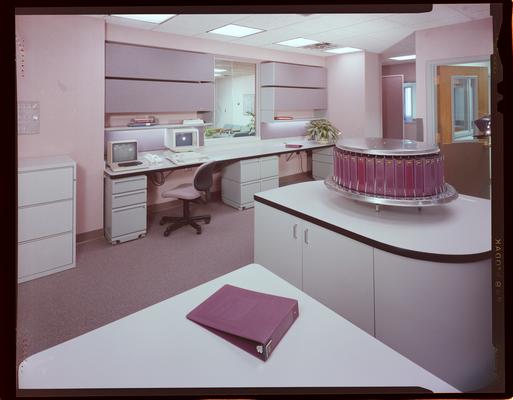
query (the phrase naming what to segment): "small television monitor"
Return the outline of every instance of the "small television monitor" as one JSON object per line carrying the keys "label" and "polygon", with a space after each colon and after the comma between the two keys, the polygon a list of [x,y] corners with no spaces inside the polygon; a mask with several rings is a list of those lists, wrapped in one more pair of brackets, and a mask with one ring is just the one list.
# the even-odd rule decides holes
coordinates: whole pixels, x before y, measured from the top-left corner
{"label": "small television monitor", "polygon": [[112,169],[120,168],[125,167],[133,167],[142,164],[142,162],[138,160],[138,149],[137,140],[125,140],[121,141],[107,141],[107,158],[106,162],[108,166]]}
{"label": "small television monitor", "polygon": [[194,151],[199,145],[199,130],[196,128],[179,128],[175,129],[170,129],[166,132],[165,139],[165,146],[171,150],[176,152],[185,151]]}

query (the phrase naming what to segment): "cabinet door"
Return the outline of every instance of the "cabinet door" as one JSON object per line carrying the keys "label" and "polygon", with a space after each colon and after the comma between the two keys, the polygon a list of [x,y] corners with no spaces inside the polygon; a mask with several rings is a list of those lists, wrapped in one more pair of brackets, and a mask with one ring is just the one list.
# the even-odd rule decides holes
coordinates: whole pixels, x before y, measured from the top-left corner
{"label": "cabinet door", "polygon": [[305,222],[303,236],[303,290],[308,294],[370,334],[374,336],[373,248],[321,227]]}
{"label": "cabinet door", "polygon": [[199,53],[141,46],[127,44],[113,43],[105,43],[105,77],[123,78],[168,80],[191,81],[214,81],[214,56],[210,54],[203,54]]}
{"label": "cabinet door", "polygon": [[327,77],[326,68],[322,67],[270,62],[272,63],[261,63],[261,86],[286,86],[299,87],[322,88],[326,87],[326,81]]}
{"label": "cabinet door", "polygon": [[105,79],[105,107],[107,113],[140,112],[179,112],[212,111],[214,108],[214,83],[208,83],[171,82],[155,81],[148,81],[113,79]]}
{"label": "cabinet door", "polygon": [[327,94],[326,89],[292,88],[284,87],[261,87],[261,108],[264,110],[287,111],[296,111],[322,109],[327,109]]}
{"label": "cabinet door", "polygon": [[494,353],[492,346],[492,301],[491,260],[487,260],[469,263],[440,263],[410,259],[375,249],[374,253],[375,267],[375,296],[376,338],[380,340],[416,363],[462,391],[477,389],[489,383],[493,375]]}
{"label": "cabinet door", "polygon": [[255,262],[263,266],[300,289],[302,288],[301,245],[301,221],[297,218],[268,206],[255,201],[255,235],[254,258]]}

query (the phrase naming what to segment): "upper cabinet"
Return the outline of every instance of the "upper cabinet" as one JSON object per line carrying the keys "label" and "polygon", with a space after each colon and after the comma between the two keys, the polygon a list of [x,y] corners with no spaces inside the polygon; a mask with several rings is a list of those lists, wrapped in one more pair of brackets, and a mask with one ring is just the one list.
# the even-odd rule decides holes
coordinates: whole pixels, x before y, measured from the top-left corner
{"label": "upper cabinet", "polygon": [[[317,118],[324,117],[327,107],[327,94],[326,83],[327,77],[326,68],[321,67],[273,62],[265,62],[260,65],[261,107],[261,122],[266,123],[272,122],[279,118],[290,114],[295,115],[294,119],[312,118],[312,114]],[[307,133],[302,131],[301,134]]]}
{"label": "upper cabinet", "polygon": [[214,55],[207,54],[107,42],[105,46],[106,69],[105,74],[105,112],[109,114],[124,113],[165,113],[214,111]]}
{"label": "upper cabinet", "polygon": [[315,88],[325,88],[327,78],[326,69],[322,67],[300,65],[284,63],[270,62],[266,62],[261,64],[260,72],[261,86],[281,86],[292,87]]}
{"label": "upper cabinet", "polygon": [[108,78],[120,78],[143,79],[197,82],[214,82],[214,55],[208,54],[198,53],[174,50],[115,43],[106,43],[105,64],[105,76]]}

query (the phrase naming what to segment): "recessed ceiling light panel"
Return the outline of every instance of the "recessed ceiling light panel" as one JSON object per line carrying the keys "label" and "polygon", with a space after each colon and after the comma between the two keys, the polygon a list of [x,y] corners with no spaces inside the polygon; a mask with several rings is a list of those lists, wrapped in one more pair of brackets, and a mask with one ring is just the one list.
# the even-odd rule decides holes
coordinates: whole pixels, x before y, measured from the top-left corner
{"label": "recessed ceiling light panel", "polygon": [[362,49],[349,47],[339,47],[337,48],[329,49],[324,51],[336,54],[343,54],[357,52],[362,51]]}
{"label": "recessed ceiling light panel", "polygon": [[111,16],[135,20],[152,23],[159,24],[175,16],[177,14],[111,14]]}
{"label": "recessed ceiling light panel", "polygon": [[314,40],[302,38],[297,38],[293,39],[280,42],[275,43],[275,44],[288,46],[293,47],[302,47],[320,43],[320,42]]}
{"label": "recessed ceiling light panel", "polygon": [[416,59],[416,55],[407,55],[403,56],[389,57],[389,59],[394,60],[402,61],[403,60],[409,60]]}
{"label": "recessed ceiling light panel", "polygon": [[226,69],[214,68],[214,72],[217,73],[224,72],[228,71]]}
{"label": "recessed ceiling light panel", "polygon": [[264,31],[261,29],[253,28],[249,27],[232,24],[229,24],[213,30],[206,32],[208,33],[217,34],[236,37],[243,37]]}

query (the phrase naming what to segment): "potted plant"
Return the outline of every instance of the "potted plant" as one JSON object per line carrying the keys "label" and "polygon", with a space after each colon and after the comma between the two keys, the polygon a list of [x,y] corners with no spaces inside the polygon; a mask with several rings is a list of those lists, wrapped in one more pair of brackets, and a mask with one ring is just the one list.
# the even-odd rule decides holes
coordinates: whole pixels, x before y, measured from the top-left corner
{"label": "potted plant", "polygon": [[319,143],[324,144],[335,141],[341,133],[338,129],[331,124],[329,120],[325,119],[320,119],[316,120],[312,120],[307,127],[308,137],[309,140],[317,140]]}

